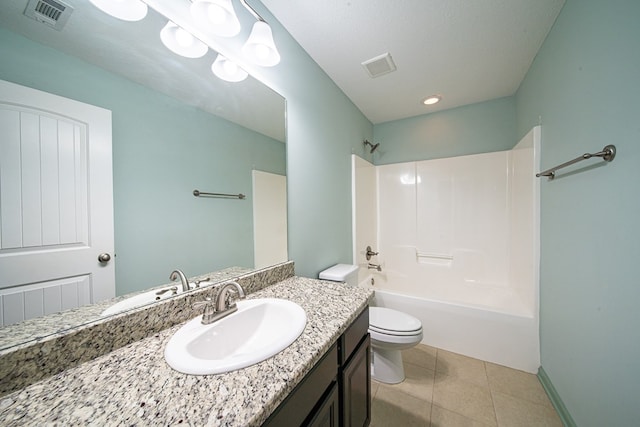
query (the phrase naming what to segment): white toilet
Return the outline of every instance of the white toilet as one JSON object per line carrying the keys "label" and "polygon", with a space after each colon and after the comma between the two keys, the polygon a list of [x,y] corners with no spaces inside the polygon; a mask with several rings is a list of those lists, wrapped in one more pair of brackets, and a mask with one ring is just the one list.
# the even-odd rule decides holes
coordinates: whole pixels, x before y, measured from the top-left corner
{"label": "white toilet", "polygon": [[[384,383],[393,384],[402,382],[405,378],[401,350],[410,348],[421,342],[423,335],[422,326],[420,320],[403,312],[383,307],[369,307],[369,332],[371,337],[372,355],[371,376],[376,380]],[[338,264],[318,274],[320,279],[333,281],[344,282],[351,286],[357,286],[358,267],[354,265]]]}

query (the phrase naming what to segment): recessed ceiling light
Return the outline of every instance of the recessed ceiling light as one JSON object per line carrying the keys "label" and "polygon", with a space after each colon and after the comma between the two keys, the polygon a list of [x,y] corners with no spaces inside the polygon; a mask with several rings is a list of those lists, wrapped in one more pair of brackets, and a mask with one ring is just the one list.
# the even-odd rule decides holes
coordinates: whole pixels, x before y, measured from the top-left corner
{"label": "recessed ceiling light", "polygon": [[424,99],[422,102],[425,105],[433,105],[439,102],[442,98],[442,96],[438,95],[433,95]]}

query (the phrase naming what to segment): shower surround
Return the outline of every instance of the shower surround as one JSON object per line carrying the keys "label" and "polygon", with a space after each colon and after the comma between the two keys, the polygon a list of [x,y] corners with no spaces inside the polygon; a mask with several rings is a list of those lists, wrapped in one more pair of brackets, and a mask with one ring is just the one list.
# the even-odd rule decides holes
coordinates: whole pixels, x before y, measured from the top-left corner
{"label": "shower surround", "polygon": [[[540,129],[538,125],[511,150],[450,158],[376,166],[354,156],[354,259],[360,267],[359,284],[376,289],[376,305],[402,310],[420,319],[424,329],[423,343],[530,372],[537,372],[539,364],[538,302],[539,248],[539,180],[535,176],[539,163]],[[370,261],[364,257],[367,244],[380,253]],[[367,268],[368,261],[383,265],[379,272]]]}

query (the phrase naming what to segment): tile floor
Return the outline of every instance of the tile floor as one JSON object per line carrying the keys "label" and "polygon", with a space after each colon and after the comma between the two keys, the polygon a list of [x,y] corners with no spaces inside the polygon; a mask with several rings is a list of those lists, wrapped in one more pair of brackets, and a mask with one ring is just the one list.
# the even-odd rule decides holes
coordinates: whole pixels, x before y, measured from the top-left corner
{"label": "tile floor", "polygon": [[562,423],[536,376],[524,372],[423,345],[419,345],[403,352],[406,380],[398,385],[389,385],[372,381],[372,405],[371,426],[380,427],[392,426],[403,427],[417,426],[432,427],[473,427],[496,426],[500,427],[551,426],[562,427]]}

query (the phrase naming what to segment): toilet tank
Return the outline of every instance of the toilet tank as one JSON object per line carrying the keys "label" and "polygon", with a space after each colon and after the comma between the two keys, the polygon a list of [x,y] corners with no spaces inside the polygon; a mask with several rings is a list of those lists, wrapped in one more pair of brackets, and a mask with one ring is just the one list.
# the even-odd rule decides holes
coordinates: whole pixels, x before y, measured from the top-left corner
{"label": "toilet tank", "polygon": [[356,286],[358,278],[358,265],[341,264],[337,264],[319,273],[319,279],[326,280],[338,282],[344,282],[351,286]]}

